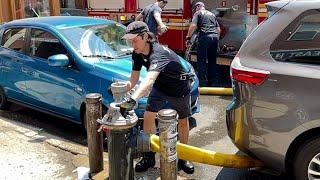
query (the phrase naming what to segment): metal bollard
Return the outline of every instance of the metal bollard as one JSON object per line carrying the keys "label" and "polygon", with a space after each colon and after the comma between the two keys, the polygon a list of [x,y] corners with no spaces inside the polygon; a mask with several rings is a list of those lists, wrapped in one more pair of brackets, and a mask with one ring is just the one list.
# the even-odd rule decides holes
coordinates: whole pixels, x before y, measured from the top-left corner
{"label": "metal bollard", "polygon": [[177,134],[178,136],[177,130],[178,116],[176,111],[171,109],[165,109],[158,112],[157,117],[159,121],[160,139],[160,171],[161,179],[164,180],[176,180],[177,178],[177,152],[176,148],[177,142]]}
{"label": "metal bollard", "polygon": [[97,119],[101,118],[102,114],[101,98],[101,94],[93,93],[86,95],[86,116],[87,134],[87,138],[89,155],[89,159],[90,173],[97,173],[103,170],[103,136],[102,132],[98,132],[98,130],[100,126],[97,122]]}

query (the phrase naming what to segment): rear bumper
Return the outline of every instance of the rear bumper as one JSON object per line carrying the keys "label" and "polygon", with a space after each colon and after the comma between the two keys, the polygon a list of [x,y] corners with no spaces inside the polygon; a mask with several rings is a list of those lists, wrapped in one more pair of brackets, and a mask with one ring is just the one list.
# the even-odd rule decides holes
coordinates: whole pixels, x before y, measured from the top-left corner
{"label": "rear bumper", "polygon": [[280,172],[285,172],[285,151],[281,150],[286,149],[288,145],[286,141],[282,141],[282,139],[285,139],[285,135],[273,132],[263,127],[256,123],[257,119],[254,119],[254,110],[250,104],[243,101],[238,101],[235,97],[232,102],[227,106],[226,113],[226,120],[228,135],[236,147],[241,151],[245,153],[253,158],[258,159],[264,162],[266,167],[267,167]]}
{"label": "rear bumper", "polygon": [[246,114],[245,113],[245,105],[241,105],[235,98],[227,107],[226,112],[226,121],[228,133],[229,136],[238,149],[248,154],[252,154],[251,153],[248,148],[249,143],[248,140],[249,140],[248,135],[249,133],[245,123],[244,124]]}

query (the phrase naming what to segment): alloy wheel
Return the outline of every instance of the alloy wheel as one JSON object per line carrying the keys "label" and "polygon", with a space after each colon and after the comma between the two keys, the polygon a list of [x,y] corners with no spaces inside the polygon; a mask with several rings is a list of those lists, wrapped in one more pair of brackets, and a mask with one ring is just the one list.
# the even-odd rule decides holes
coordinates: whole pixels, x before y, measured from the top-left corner
{"label": "alloy wheel", "polygon": [[311,180],[319,179],[320,177],[320,153],[319,153],[313,157],[308,166],[308,179]]}

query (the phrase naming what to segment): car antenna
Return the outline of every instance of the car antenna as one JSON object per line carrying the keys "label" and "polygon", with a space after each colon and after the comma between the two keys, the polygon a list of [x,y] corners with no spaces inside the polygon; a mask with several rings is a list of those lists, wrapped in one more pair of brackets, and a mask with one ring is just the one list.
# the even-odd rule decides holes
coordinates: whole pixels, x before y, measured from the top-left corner
{"label": "car antenna", "polygon": [[37,17],[40,17],[40,15],[36,12],[34,8],[31,8],[34,13],[35,13]]}

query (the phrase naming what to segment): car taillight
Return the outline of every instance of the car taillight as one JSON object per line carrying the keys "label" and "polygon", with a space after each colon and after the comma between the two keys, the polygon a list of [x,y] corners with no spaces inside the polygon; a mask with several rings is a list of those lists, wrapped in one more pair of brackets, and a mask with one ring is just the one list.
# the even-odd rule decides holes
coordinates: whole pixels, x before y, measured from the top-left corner
{"label": "car taillight", "polygon": [[[270,72],[263,70],[256,69],[239,66],[239,67],[240,68],[231,67],[231,78],[237,81],[247,84],[257,85],[261,85],[269,76]],[[233,61],[239,62],[238,63],[238,65],[240,65],[240,63],[239,54],[238,53]]]}

